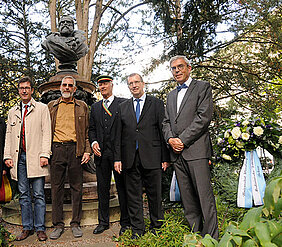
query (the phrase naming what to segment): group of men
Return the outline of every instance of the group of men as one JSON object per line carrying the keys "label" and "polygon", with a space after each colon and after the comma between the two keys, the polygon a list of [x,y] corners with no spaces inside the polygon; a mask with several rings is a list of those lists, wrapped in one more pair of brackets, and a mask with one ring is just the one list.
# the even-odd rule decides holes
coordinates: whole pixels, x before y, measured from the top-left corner
{"label": "group of men", "polygon": [[[211,87],[208,82],[194,80],[190,77],[191,65],[185,56],[175,56],[170,61],[172,73],[179,86],[167,96],[167,106],[160,100],[145,93],[145,83],[141,75],[134,73],[127,77],[128,86],[132,95],[130,99],[118,98],[113,95],[113,78],[109,76],[98,76],[97,81],[98,87],[103,99],[91,106],[90,121],[88,106],[82,101],[75,99],[76,81],[72,76],[65,76],[60,84],[61,97],[47,105],[35,101],[32,97],[33,83],[29,77],[22,77],[17,84],[21,101],[9,111],[3,160],[10,169],[11,177],[18,182],[23,230],[16,240],[22,240],[33,234],[35,230],[40,241],[45,241],[47,237],[45,230],[45,212],[46,208],[44,192],[45,177],[49,174],[48,165],[50,165],[52,200],[52,221],[54,228],[50,235],[50,239],[58,239],[64,231],[63,205],[64,183],[67,172],[68,175],[72,200],[73,215],[70,224],[74,237],[81,237],[83,233],[80,227],[82,215],[82,165],[88,162],[93,150],[96,167],[98,198],[98,225],[92,233],[100,234],[109,228],[109,207],[111,178],[113,172],[117,189],[120,207],[120,236],[131,227],[133,240],[145,234],[145,227],[143,215],[143,188],[145,188],[149,204],[150,222],[150,229],[153,233],[162,226],[163,220],[161,185],[162,172],[172,163],[176,172],[186,219],[193,231],[203,234],[210,234],[213,238],[218,238],[216,207],[211,185],[208,161],[212,151],[208,128],[212,115],[212,98]],[[31,207],[34,200],[34,213]],[[30,187],[32,187],[32,198]]]}

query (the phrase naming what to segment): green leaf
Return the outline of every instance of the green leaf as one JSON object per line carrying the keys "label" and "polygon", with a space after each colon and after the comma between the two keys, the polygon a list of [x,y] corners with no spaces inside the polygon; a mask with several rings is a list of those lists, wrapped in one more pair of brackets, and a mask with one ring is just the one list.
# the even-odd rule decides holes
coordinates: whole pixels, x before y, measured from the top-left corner
{"label": "green leaf", "polygon": [[276,218],[278,218],[282,211],[282,198],[279,198],[277,203],[275,204],[274,213],[273,211],[273,216]]}
{"label": "green leaf", "polygon": [[226,232],[221,239],[218,245],[218,247],[231,247],[233,246],[231,242],[232,238],[233,238],[232,235],[231,235],[227,232]]}
{"label": "green leaf", "polygon": [[275,238],[278,234],[281,234],[282,230],[282,226],[280,221],[280,223],[273,220],[271,221],[267,221],[267,223],[269,230],[271,239]]}
{"label": "green leaf", "polygon": [[253,227],[255,223],[260,221],[260,218],[262,210],[263,207],[261,206],[262,207],[254,208],[250,209],[245,215],[243,219],[243,220],[239,226],[239,228],[244,230],[246,231]]}
{"label": "green leaf", "polygon": [[282,246],[282,233],[279,233],[276,237],[272,239],[272,242],[278,246]]}
{"label": "green leaf", "polygon": [[266,187],[265,191],[264,200],[265,207],[271,212],[274,208],[274,203],[277,202],[280,194],[280,192],[282,185],[282,177],[280,176],[281,177],[277,177],[271,181],[270,182]]}
{"label": "green leaf", "polygon": [[233,239],[233,240],[236,244],[236,245],[240,246],[242,242],[242,237],[238,236],[234,236]]}
{"label": "green leaf", "polygon": [[271,242],[271,238],[269,230],[266,223],[259,222],[255,224],[255,231],[256,235],[258,238],[260,242],[263,247],[268,247]]}
{"label": "green leaf", "polygon": [[241,245],[243,246],[241,247],[251,247],[258,246],[258,245],[254,240],[250,239],[249,239]]}
{"label": "green leaf", "polygon": [[218,241],[213,238],[208,234],[206,234],[204,238],[199,241],[206,247],[214,247],[218,245]]}
{"label": "green leaf", "polygon": [[244,230],[238,229],[233,229],[235,230],[231,230],[233,231],[229,233],[233,234],[231,235],[242,236],[249,237],[250,238],[249,234]]}

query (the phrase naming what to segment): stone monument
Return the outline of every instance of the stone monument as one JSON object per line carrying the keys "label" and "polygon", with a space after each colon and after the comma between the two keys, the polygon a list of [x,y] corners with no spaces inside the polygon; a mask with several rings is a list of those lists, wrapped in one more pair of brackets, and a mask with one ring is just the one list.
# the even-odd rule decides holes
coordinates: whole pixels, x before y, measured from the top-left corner
{"label": "stone monument", "polygon": [[[74,30],[74,21],[72,17],[68,16],[62,16],[59,22],[59,32],[54,32],[47,36],[45,41],[42,43],[42,47],[55,56],[59,61],[59,70],[55,76],[51,77],[49,81],[40,85],[38,89],[42,95],[40,100],[44,103],[47,103],[52,100],[59,98],[61,95],[59,88],[62,80],[66,75],[70,75],[76,79],[77,89],[74,97],[85,101],[89,106],[95,101],[93,94],[96,88],[92,82],[88,82],[78,74],[76,68],[78,60],[87,54],[89,49],[85,43],[86,38],[84,36],[83,32],[79,30]],[[81,222],[82,225],[92,225],[98,223],[98,210],[96,174],[89,173],[85,169],[83,172],[83,204],[82,206],[83,214]],[[5,205],[2,209],[2,216],[5,221],[15,224],[21,224],[20,210],[18,201],[14,200],[10,203]],[[118,221],[120,217],[119,207],[115,185],[112,181],[111,188],[110,213],[110,222]],[[52,226],[51,215],[51,192],[50,179],[48,176],[45,181],[46,213],[46,226]],[[64,207],[64,216],[66,225],[69,225],[68,219],[71,219],[72,214],[70,200],[70,188],[69,184],[65,184]]]}

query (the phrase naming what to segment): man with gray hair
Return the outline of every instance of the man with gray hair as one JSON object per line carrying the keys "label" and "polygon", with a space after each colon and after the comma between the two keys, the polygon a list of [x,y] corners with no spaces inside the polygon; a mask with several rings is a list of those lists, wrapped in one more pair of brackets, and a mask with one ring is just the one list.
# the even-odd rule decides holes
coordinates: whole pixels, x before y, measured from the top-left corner
{"label": "man with gray hair", "polygon": [[167,98],[166,114],[163,123],[163,129],[164,137],[170,148],[170,155],[176,174],[186,218],[191,228],[195,232],[200,232],[202,236],[209,234],[214,238],[218,239],[218,226],[216,206],[210,180],[209,159],[212,153],[212,147],[208,127],[211,121],[213,111],[212,90],[209,82],[196,80],[190,77],[191,67],[188,59],[184,56],[176,56],[170,59],[171,70],[174,78],[178,84],[177,88],[170,92]]}
{"label": "man with gray hair", "polygon": [[82,185],[83,181],[82,170],[82,164],[87,163],[90,158],[90,154],[91,150],[88,138],[88,133],[89,111],[88,106],[82,101],[75,99],[73,96],[76,90],[76,84],[75,79],[71,76],[65,76],[62,80],[60,87],[61,94],[62,96],[58,99],[50,102],[48,105],[51,117],[53,142],[52,145],[52,154],[50,170],[51,174],[52,209],[52,223],[55,228],[50,235],[50,239],[58,239],[64,231],[63,206],[64,190],[64,183],[66,171],[68,175],[71,193],[72,203],[72,219],[70,223],[74,237],[82,237],[82,231],[80,227],[80,223],[82,214]]}

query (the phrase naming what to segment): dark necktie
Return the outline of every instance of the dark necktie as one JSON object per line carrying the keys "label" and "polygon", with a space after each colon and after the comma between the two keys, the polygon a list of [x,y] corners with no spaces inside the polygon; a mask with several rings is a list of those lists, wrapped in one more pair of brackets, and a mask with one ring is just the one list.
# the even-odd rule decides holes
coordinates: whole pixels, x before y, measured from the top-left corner
{"label": "dark necktie", "polygon": [[[137,101],[136,108],[136,112],[135,110],[136,115],[137,123],[139,122],[140,114],[140,103],[141,99],[135,99],[136,103]],[[138,140],[136,140],[136,151],[138,148]]]}
{"label": "dark necktie", "polygon": [[107,109],[108,107],[109,100],[107,98],[105,101],[104,99],[104,103],[106,107]]}
{"label": "dark necktie", "polygon": [[137,123],[139,122],[140,114],[140,103],[141,99],[135,99],[136,103],[137,101],[136,108],[136,113],[135,111],[136,115]]}
{"label": "dark necktie", "polygon": [[24,152],[26,152],[25,136],[25,118],[28,111],[28,105],[25,105],[25,109],[23,117],[22,130],[22,147]]}
{"label": "dark necktie", "polygon": [[177,86],[178,93],[181,89],[185,88],[188,88],[188,86],[184,83],[181,85]]}

